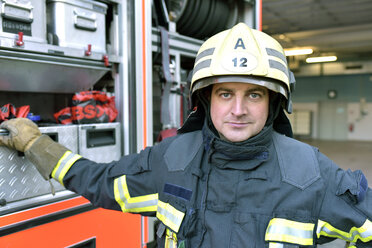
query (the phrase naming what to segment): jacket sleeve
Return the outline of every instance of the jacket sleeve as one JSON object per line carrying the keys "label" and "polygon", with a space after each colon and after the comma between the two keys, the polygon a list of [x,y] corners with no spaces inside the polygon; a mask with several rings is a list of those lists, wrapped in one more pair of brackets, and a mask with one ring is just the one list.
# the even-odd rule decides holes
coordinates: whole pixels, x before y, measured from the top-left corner
{"label": "jacket sleeve", "polygon": [[319,157],[320,166],[326,191],[322,203],[319,215],[316,232],[318,241],[331,238],[331,239],[338,238],[349,242],[357,247],[372,247],[372,191],[368,186],[367,180],[364,175],[360,170],[354,171],[348,170],[346,171],[341,169],[320,152]]}
{"label": "jacket sleeve", "polygon": [[167,142],[164,141],[155,147],[149,147],[143,150],[139,153],[122,157],[119,161],[108,163],[96,163],[84,158],[80,158],[69,164],[68,158],[73,155],[61,159],[53,171],[52,176],[65,186],[66,188],[79,194],[85,197],[95,206],[116,210],[120,210],[124,212],[138,213],[153,216],[157,210],[158,190],[161,180],[162,161],[163,155],[163,151],[167,146]]}

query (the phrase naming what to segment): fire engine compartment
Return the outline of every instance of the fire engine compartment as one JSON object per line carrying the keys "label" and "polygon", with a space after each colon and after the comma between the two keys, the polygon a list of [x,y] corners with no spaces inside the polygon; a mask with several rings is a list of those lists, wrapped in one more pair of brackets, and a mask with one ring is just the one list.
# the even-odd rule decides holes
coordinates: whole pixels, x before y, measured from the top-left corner
{"label": "fire engine compartment", "polygon": [[[97,90],[104,91],[111,95],[115,95],[115,72],[120,61],[118,43],[118,1],[52,0],[26,0],[22,1],[8,0],[1,0],[0,33],[0,92],[1,106],[9,103],[13,104],[16,108],[24,105],[30,105],[30,113],[40,116],[41,120],[37,122],[42,133],[46,134],[75,152],[98,162],[108,162],[119,159],[122,154],[122,145],[121,122],[85,124],[62,125],[56,123],[53,114],[65,107],[72,105],[72,97],[75,92],[90,90]],[[56,195],[52,196],[50,183],[41,178],[35,167],[21,153],[4,147],[0,147],[0,204],[0,215],[6,214],[76,196],[73,192],[67,190],[53,179],[51,182],[56,191]]]}

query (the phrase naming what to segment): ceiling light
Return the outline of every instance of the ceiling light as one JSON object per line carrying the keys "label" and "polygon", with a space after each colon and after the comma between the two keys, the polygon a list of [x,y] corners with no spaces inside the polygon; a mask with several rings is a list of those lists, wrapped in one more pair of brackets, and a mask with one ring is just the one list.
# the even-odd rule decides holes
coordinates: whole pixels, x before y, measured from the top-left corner
{"label": "ceiling light", "polygon": [[321,57],[310,57],[306,59],[306,62],[309,63],[327,62],[336,61],[337,59],[337,57],[335,56],[325,56]]}
{"label": "ceiling light", "polygon": [[284,52],[286,56],[305,55],[314,53],[312,52],[314,51],[310,48],[307,48],[305,49],[285,49]]}

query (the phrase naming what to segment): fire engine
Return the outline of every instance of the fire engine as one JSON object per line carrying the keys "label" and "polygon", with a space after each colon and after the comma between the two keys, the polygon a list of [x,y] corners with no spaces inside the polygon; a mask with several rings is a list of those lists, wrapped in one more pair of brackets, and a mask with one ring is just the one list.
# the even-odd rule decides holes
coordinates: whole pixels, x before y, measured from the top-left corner
{"label": "fire engine", "polygon": [[[41,131],[82,156],[98,162],[110,162],[124,155],[139,151],[171,135],[182,125],[189,112],[188,93],[188,76],[192,69],[195,56],[204,39],[239,22],[244,22],[257,29],[261,27],[261,1],[244,0],[45,0],[0,0],[0,105],[16,108],[28,106],[28,117],[38,124]],[[0,146],[0,247],[86,247],[151,247],[155,238],[154,219],[94,207],[84,198],[66,189],[56,182],[44,181],[30,162],[22,154]],[[72,123],[56,122],[55,113],[74,105],[73,96],[80,92],[98,92],[114,97],[117,114],[114,122],[99,122],[91,106],[73,108],[80,116]],[[56,190],[54,195],[51,191],[51,185]],[[4,107],[2,111],[10,111]]]}

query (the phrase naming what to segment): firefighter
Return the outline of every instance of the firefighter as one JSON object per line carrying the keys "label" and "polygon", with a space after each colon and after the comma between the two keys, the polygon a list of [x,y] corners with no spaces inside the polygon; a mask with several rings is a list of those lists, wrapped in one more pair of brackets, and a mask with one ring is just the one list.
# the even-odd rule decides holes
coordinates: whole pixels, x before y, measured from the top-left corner
{"label": "firefighter", "polygon": [[40,133],[36,125],[26,119],[13,119],[2,123],[0,127],[8,129],[11,135],[0,137],[1,144],[24,152],[28,159],[34,163],[44,178],[48,180],[52,177],[69,189],[89,199],[95,206],[156,217],[161,222],[156,233],[159,247],[312,247],[339,238],[359,247],[372,247],[372,193],[362,172],[344,171],[313,147],[290,138],[291,129],[283,110],[291,111],[291,90],[294,80],[289,71],[282,48],[277,41],[262,32],[250,29],[247,25],[241,23],[210,38],[202,45],[196,58],[191,85],[192,101],[197,108],[189,117],[177,136],[166,139],[152,147],[148,147],[139,153],[122,157],[119,161],[106,164],[101,164],[85,159]]}

